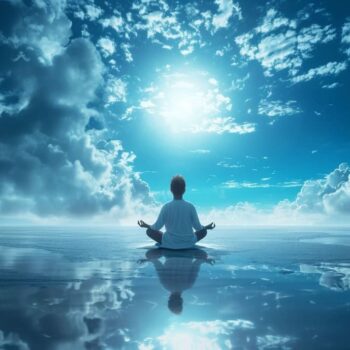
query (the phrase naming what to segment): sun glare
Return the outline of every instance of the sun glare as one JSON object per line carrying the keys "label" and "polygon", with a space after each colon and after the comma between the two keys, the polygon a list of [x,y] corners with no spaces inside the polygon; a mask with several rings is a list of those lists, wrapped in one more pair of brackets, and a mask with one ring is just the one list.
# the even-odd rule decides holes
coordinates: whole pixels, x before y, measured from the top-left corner
{"label": "sun glare", "polygon": [[192,123],[199,119],[203,111],[201,111],[205,103],[205,90],[198,83],[185,80],[179,80],[171,83],[163,92],[163,99],[160,108],[160,115],[169,123],[173,125],[177,125],[180,123]]}
{"label": "sun glare", "polygon": [[146,110],[157,119],[157,123],[162,129],[164,127],[177,133],[182,132],[195,132],[211,130],[217,128],[216,123],[230,119],[232,103],[230,98],[224,95],[220,90],[218,81],[212,77],[206,72],[189,72],[183,73],[173,72],[162,74],[157,82],[145,89],[145,98],[141,103],[141,107]]}

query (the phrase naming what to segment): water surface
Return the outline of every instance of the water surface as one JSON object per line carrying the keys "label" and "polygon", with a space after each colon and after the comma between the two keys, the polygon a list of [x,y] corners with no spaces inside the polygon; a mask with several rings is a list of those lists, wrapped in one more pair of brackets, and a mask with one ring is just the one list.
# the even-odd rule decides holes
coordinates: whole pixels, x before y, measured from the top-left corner
{"label": "water surface", "polygon": [[174,252],[156,249],[140,229],[62,228],[0,228],[0,349],[40,350],[123,349],[349,349],[350,299],[350,254],[349,235],[347,230],[306,232],[302,230],[245,230],[235,229],[217,230],[210,233],[197,250]]}

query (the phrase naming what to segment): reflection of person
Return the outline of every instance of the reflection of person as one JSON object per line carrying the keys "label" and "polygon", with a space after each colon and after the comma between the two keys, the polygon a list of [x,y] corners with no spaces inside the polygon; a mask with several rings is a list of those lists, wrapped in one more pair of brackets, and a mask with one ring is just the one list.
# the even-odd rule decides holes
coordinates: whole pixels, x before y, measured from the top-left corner
{"label": "reflection of person", "polygon": [[[196,281],[201,263],[208,263],[213,264],[215,261],[209,258],[206,252],[200,249],[194,249],[178,251],[163,249],[149,249],[146,254],[146,259],[142,259],[137,262],[142,263],[148,261],[152,262],[157,272],[160,281],[164,288],[170,292],[168,303],[168,307],[173,313],[178,314],[182,313],[183,305],[182,292],[192,287]],[[162,257],[166,258],[164,262],[158,260]]]}
{"label": "reflection of person", "polygon": [[[196,242],[202,239],[207,235],[207,231],[216,227],[214,223],[204,226],[201,225],[195,208],[192,204],[184,200],[183,196],[186,186],[184,178],[180,176],[174,176],[171,182],[171,191],[174,197],[173,200],[165,204],[162,208],[156,221],[153,225],[146,224],[142,219],[137,222],[140,227],[147,228],[146,232],[148,236],[160,244],[163,248],[180,249],[193,247]],[[165,225],[166,230],[164,234],[159,230]],[[197,231],[193,233],[193,227]]]}

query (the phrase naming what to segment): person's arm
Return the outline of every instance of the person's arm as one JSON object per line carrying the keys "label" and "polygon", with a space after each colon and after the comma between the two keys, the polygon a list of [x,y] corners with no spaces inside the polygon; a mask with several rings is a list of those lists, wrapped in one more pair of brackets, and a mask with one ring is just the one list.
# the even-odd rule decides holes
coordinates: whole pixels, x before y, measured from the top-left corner
{"label": "person's arm", "polygon": [[201,225],[200,221],[199,220],[197,212],[194,206],[193,205],[192,218],[192,224],[193,228],[197,231],[204,229],[211,230],[215,228],[215,223],[213,222],[205,226]]}
{"label": "person's arm", "polygon": [[192,208],[192,224],[193,228],[197,231],[201,230],[203,227],[200,222],[198,216],[197,212],[194,206]]}
{"label": "person's arm", "polygon": [[150,228],[154,230],[159,231],[164,225],[165,224],[164,219],[164,206],[163,206],[160,212],[156,221],[153,225],[150,225]]}
{"label": "person's arm", "polygon": [[163,206],[156,221],[153,225],[150,225],[145,222],[142,220],[138,220],[138,222],[137,222],[140,227],[149,229],[157,230],[157,231],[161,229],[164,225],[164,208]]}

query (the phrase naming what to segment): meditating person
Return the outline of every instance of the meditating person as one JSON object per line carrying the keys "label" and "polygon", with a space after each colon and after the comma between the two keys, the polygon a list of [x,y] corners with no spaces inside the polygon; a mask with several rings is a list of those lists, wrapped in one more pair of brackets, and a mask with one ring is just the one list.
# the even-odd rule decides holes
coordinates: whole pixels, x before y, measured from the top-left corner
{"label": "meditating person", "polygon": [[[146,232],[149,237],[158,243],[162,248],[179,249],[184,249],[193,247],[195,243],[202,239],[207,235],[207,230],[215,229],[215,223],[211,223],[203,227],[200,222],[194,205],[184,200],[183,195],[186,189],[186,184],[184,178],[178,175],[172,178],[170,188],[173,195],[173,200],[165,204],[162,208],[156,221],[153,225],[149,225],[142,220],[138,220],[138,225],[143,228],[147,228]],[[159,230],[165,225],[166,232],[163,233]],[[193,232],[193,227],[197,231]]]}

